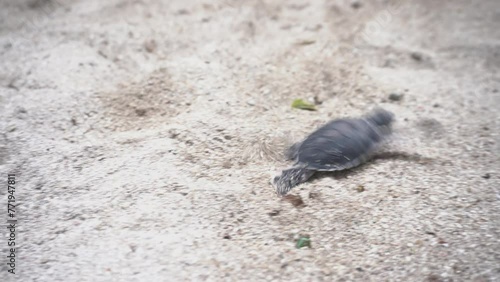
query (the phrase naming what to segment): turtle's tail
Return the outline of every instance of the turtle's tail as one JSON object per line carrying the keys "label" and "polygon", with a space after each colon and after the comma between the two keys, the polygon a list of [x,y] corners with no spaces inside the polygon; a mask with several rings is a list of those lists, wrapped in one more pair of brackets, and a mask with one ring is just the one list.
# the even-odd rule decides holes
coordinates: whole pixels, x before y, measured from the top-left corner
{"label": "turtle's tail", "polygon": [[381,108],[376,108],[374,111],[367,116],[367,119],[377,126],[388,126],[393,122],[394,118],[394,114],[388,111]]}
{"label": "turtle's tail", "polygon": [[304,182],[308,180],[316,171],[311,170],[301,167],[295,167],[282,171],[282,175],[274,177],[273,183],[276,188],[277,195],[283,196],[287,194],[291,189],[299,184]]}

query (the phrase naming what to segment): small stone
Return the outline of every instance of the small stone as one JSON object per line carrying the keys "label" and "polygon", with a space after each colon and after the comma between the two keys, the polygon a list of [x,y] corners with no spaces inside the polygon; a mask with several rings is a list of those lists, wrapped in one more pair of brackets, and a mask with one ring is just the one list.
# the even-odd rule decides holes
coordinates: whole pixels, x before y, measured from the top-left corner
{"label": "small stone", "polygon": [[172,129],[168,131],[169,138],[170,138],[174,139],[180,135],[180,133],[174,129]]}
{"label": "small stone", "polygon": [[222,167],[226,169],[230,169],[232,166],[232,164],[230,160],[227,160],[223,162]]}
{"label": "small stone", "polygon": [[232,237],[228,234],[226,234],[223,236],[223,240],[224,239],[230,240],[231,238]]}
{"label": "small stone", "polygon": [[184,9],[181,9],[177,11],[176,14],[179,15],[188,15],[190,12],[188,10]]}
{"label": "small stone", "polygon": [[305,40],[301,40],[296,43],[296,45],[306,46],[307,45],[311,45],[315,43],[317,41],[310,39],[303,39]]}
{"label": "small stone", "polygon": [[223,140],[222,139],[218,137],[214,137],[213,140],[223,143]]}
{"label": "small stone", "polygon": [[360,185],[355,189],[360,193],[365,191],[365,187],[363,185]]}
{"label": "small stone", "polygon": [[153,39],[149,40],[148,40],[144,42],[144,47],[147,52],[151,53],[155,51],[157,47],[157,44],[155,40]]}
{"label": "small stone", "polygon": [[388,59],[383,63],[382,67],[387,68],[394,68],[394,60],[392,59]]}
{"label": "small stone", "polygon": [[416,61],[422,61],[423,57],[421,53],[416,52],[412,52],[411,54],[411,58],[415,60]]}
{"label": "small stone", "polygon": [[309,194],[309,198],[312,199],[318,199],[320,198],[320,194],[317,192],[310,192]]}
{"label": "small stone", "polygon": [[437,282],[442,281],[441,277],[438,275],[434,274],[430,274],[427,278],[427,280],[425,281],[432,282]]}
{"label": "small stone", "polygon": [[354,9],[359,9],[362,5],[363,4],[359,1],[355,1],[351,3],[351,7]]}
{"label": "small stone", "polygon": [[251,100],[250,100],[246,102],[248,103],[247,104],[250,106],[255,106],[255,101]]}
{"label": "small stone", "polygon": [[391,93],[388,98],[390,99],[388,100],[395,101],[399,101],[403,98],[403,94],[393,93]]}
{"label": "small stone", "polygon": [[283,200],[286,201],[290,202],[294,207],[304,207],[305,205],[305,204],[300,196],[292,195],[290,194],[283,197]]}
{"label": "small stone", "polygon": [[490,179],[491,175],[488,173],[485,174],[481,177],[485,179]]}
{"label": "small stone", "polygon": [[146,109],[136,109],[135,111],[136,115],[141,117],[146,115],[147,111]]}
{"label": "small stone", "polygon": [[314,95],[313,101],[315,105],[321,105],[323,103],[322,99],[321,99],[316,95],[315,97]]}

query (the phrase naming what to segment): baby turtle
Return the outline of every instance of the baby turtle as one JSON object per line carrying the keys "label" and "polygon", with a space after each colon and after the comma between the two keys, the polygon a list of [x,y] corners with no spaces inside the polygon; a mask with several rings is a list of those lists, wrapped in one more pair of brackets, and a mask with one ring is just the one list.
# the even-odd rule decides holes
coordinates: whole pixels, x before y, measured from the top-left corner
{"label": "baby turtle", "polygon": [[294,144],[287,152],[288,158],[296,161],[294,166],[283,171],[281,175],[274,178],[273,183],[276,188],[277,195],[283,196],[289,192],[295,186],[306,181],[317,171],[338,171],[356,167],[369,159],[373,153],[391,132],[391,124],[395,115],[385,110],[381,109],[376,109],[369,114],[362,118],[346,118],[334,120],[321,127],[308,136],[304,141]]}

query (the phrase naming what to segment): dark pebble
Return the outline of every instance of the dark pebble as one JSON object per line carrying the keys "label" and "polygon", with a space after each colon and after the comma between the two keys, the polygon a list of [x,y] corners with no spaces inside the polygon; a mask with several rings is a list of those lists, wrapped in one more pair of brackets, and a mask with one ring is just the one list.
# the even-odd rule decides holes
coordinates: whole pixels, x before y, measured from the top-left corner
{"label": "dark pebble", "polygon": [[146,115],[146,112],[148,112],[144,109],[136,109],[135,111],[136,115],[141,117]]}
{"label": "dark pebble", "polygon": [[351,3],[351,7],[354,9],[359,9],[360,7],[361,9],[362,3],[358,1],[355,1]]}
{"label": "dark pebble", "polygon": [[324,102],[322,100],[317,97],[319,96],[314,96],[314,104],[316,105],[320,105]]}
{"label": "dark pebble", "polygon": [[280,214],[280,210],[274,210],[270,212],[267,214],[270,216],[276,216]]}
{"label": "dark pebble", "polygon": [[485,179],[490,179],[491,175],[488,173],[485,174],[481,177]]}
{"label": "dark pebble", "polygon": [[390,99],[388,100],[395,101],[399,101],[403,98],[403,94],[391,93],[388,98]]}
{"label": "dark pebble", "polygon": [[310,192],[309,194],[309,198],[312,199],[316,199],[320,198],[320,194],[316,192]]}
{"label": "dark pebble", "polygon": [[411,54],[411,58],[415,60],[416,61],[422,61],[423,57],[422,54],[421,54],[417,52],[412,52]]}

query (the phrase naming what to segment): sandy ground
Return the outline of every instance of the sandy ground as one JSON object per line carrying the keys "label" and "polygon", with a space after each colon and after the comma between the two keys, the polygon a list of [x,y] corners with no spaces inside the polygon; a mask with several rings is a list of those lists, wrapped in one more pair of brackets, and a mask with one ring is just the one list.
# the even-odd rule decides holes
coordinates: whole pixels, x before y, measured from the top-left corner
{"label": "sandy ground", "polygon": [[[17,275],[7,274],[7,243],[2,239],[1,281],[184,281],[188,280],[381,281],[500,281],[500,97],[500,4],[499,0],[467,1],[269,1],[172,1],[144,0],[124,1],[2,0],[0,12],[0,172],[17,174]],[[333,118],[361,115],[377,105],[396,113],[395,136],[391,149],[414,157],[378,158],[350,172],[321,174],[290,193],[303,199],[304,205],[296,206],[275,196],[268,179],[277,171],[290,165],[279,156],[285,145]],[[292,109],[289,104],[298,97],[315,102],[319,111],[311,112]],[[295,239],[308,234],[313,248],[295,249]],[[2,188],[2,222],[6,222],[6,189]],[[399,102],[389,99],[391,92],[400,96]],[[10,235],[2,228],[3,238]]]}

